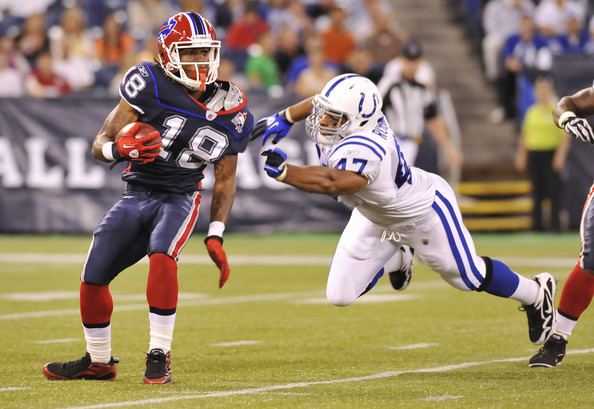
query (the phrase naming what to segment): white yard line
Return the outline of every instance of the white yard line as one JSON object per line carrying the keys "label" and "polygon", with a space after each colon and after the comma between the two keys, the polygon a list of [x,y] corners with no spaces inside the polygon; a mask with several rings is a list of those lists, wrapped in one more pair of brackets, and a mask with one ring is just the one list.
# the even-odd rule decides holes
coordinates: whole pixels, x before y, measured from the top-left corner
{"label": "white yard line", "polygon": [[82,338],[63,338],[63,339],[43,340],[38,341],[34,341],[34,343],[39,344],[49,344],[68,343],[72,343],[82,341]]}
{"label": "white yard line", "polygon": [[[292,265],[325,266],[329,265],[331,260],[331,256],[303,255],[304,256],[282,255],[229,255],[229,262],[235,265]],[[87,254],[79,253],[65,253],[61,254],[51,253],[0,253],[0,263],[30,263],[53,264],[83,264]],[[512,257],[505,257],[505,262],[513,267],[531,267],[540,266],[560,268],[569,268],[576,264],[577,256],[572,258]],[[208,265],[213,263],[207,255],[182,255],[180,258],[180,264],[189,264]],[[145,264],[149,262],[146,257],[139,262]]]}
{"label": "white yard line", "polygon": [[432,347],[440,345],[436,343],[417,343],[419,344],[414,344],[398,346],[389,346],[385,349],[394,350],[406,350],[419,349]]}
{"label": "white yard line", "polygon": [[32,389],[29,387],[0,387],[0,392],[5,392],[18,391]]}
{"label": "white yard line", "polygon": [[212,347],[226,347],[245,346],[249,346],[259,344],[261,343],[261,341],[249,340],[244,340],[240,341],[228,342],[213,343],[209,345]]}
{"label": "white yard line", "polygon": [[[302,388],[320,385],[331,385],[345,383],[356,383],[397,377],[406,374],[431,373],[441,373],[461,369],[494,364],[527,361],[530,357],[515,357],[513,358],[508,358],[461,363],[434,367],[400,371],[390,371],[361,376],[344,378],[340,378],[316,381],[302,382],[265,386],[261,387],[224,391],[215,391],[200,393],[193,395],[188,395],[125,401],[80,406],[64,408],[62,409],[101,409],[148,405],[155,405],[163,403],[187,400],[193,400],[211,398],[216,398],[243,395],[250,395]],[[594,348],[589,349],[575,350],[568,352],[569,355],[594,353]]]}
{"label": "white yard line", "polygon": [[442,401],[455,399],[459,399],[465,397],[461,395],[444,395],[442,396],[436,396],[428,397],[423,400],[428,401]]}

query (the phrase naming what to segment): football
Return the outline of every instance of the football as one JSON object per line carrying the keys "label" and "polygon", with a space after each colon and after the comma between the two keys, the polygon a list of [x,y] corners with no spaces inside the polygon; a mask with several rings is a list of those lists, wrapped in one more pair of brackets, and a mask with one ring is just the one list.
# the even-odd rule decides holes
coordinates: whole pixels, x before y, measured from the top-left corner
{"label": "football", "polygon": [[[139,139],[147,135],[152,132],[159,132],[156,128],[147,123],[139,122],[141,125],[137,132],[135,136],[136,139]],[[130,130],[136,123],[136,121],[125,126],[118,132],[116,136],[116,140],[120,138]]]}

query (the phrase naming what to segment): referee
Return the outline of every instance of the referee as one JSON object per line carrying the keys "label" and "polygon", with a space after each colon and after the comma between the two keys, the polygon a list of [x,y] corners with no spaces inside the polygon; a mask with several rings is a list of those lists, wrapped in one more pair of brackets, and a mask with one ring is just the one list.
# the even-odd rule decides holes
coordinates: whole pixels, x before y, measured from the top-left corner
{"label": "referee", "polygon": [[446,152],[451,167],[457,169],[461,167],[463,160],[461,152],[453,145],[445,127],[445,123],[438,112],[436,94],[424,84],[415,79],[419,68],[423,62],[421,45],[412,39],[403,45],[399,76],[391,76],[389,80],[385,77],[380,80],[378,86],[383,98],[383,110],[390,125],[398,139],[401,151],[409,164],[414,165],[425,127]]}

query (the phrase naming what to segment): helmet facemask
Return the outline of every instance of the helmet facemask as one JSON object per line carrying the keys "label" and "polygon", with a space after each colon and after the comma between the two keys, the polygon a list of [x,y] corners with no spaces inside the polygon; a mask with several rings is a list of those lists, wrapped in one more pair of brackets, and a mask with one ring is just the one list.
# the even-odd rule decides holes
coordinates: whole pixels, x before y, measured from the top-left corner
{"label": "helmet facemask", "polygon": [[[218,78],[218,68],[220,60],[220,51],[221,43],[217,40],[212,40],[206,36],[197,36],[188,41],[173,42],[169,48],[165,48],[166,58],[160,55],[159,56],[160,63],[164,68],[165,73],[171,78],[192,90],[204,90],[207,84],[213,83]],[[208,61],[181,61],[182,50],[195,49],[198,48],[208,48],[209,52]],[[191,67],[194,72],[193,76],[189,75],[183,67]],[[167,61],[165,64],[164,59]]]}
{"label": "helmet facemask", "polygon": [[331,108],[326,99],[320,95],[316,95],[313,100],[313,108],[312,112],[306,119],[306,129],[310,137],[315,143],[326,146],[332,146],[337,143],[348,134],[351,123],[348,113]]}

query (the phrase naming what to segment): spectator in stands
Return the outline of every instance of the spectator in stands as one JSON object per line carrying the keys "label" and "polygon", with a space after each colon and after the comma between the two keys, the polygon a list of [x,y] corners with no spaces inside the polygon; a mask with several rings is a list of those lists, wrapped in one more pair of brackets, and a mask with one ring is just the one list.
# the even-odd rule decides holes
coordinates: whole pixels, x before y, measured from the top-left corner
{"label": "spectator in stands", "polygon": [[520,29],[522,16],[526,14],[532,14],[534,10],[534,4],[529,0],[491,0],[487,4],[484,10],[482,18],[482,24],[485,34],[482,41],[483,62],[487,79],[491,81],[496,81],[502,76],[501,57],[501,51],[505,41],[508,37],[519,33]]}
{"label": "spectator in stands", "polygon": [[[448,133],[444,120],[438,111],[437,97],[435,92],[430,88],[416,80],[418,71],[422,63],[422,49],[416,41],[409,41],[403,48],[402,70],[400,78],[390,83],[382,77],[383,87],[379,88],[383,101],[383,111],[398,141],[402,153],[407,163],[417,166],[416,161],[418,152],[425,130],[428,130],[444,151],[448,159],[447,163],[451,169],[458,169],[462,166],[463,160],[462,153],[453,143]],[[437,168],[436,164],[431,164],[431,168]]]}
{"label": "spectator in stands", "polygon": [[257,43],[261,35],[269,29],[266,21],[261,18],[258,9],[257,4],[252,3],[247,6],[243,16],[238,20],[233,22],[229,28],[226,39],[227,48],[235,50],[247,51],[247,48],[251,45]]}
{"label": "spectator in stands", "polygon": [[53,58],[51,52],[42,52],[37,57],[34,68],[28,76],[25,84],[27,92],[32,96],[39,98],[52,98],[65,95],[71,93],[71,87],[67,81],[55,71]]}
{"label": "spectator in stands", "polygon": [[248,59],[246,63],[245,72],[251,89],[265,90],[272,94],[278,95],[279,90],[282,94],[282,89],[280,86],[280,80],[279,69],[273,56],[276,45],[271,33],[266,31],[260,37],[258,44],[250,46]]}
{"label": "spectator in stands", "polygon": [[49,51],[50,43],[46,28],[44,14],[40,13],[35,13],[27,17],[20,33],[15,40],[19,51],[26,59],[29,64],[33,65],[39,53]]}
{"label": "spectator in stands", "polygon": [[567,29],[568,21],[572,18],[577,18],[581,21],[585,16],[585,11],[580,2],[573,0],[542,0],[536,8],[534,18],[535,24],[540,34],[546,37],[551,37],[567,33]]}
{"label": "spectator in stands", "polygon": [[278,33],[278,41],[274,56],[276,62],[280,71],[280,73],[284,79],[292,62],[298,57],[304,54],[305,52],[297,33],[291,26],[287,25]]}
{"label": "spectator in stands", "polygon": [[427,60],[423,58],[423,53],[421,45],[418,41],[411,39],[406,42],[402,47],[402,51],[400,56],[388,62],[384,68],[383,74],[378,86],[380,93],[384,94],[389,86],[402,80],[403,74],[403,70],[407,67],[414,66],[415,75],[414,80],[431,89],[436,89],[436,84],[435,73],[432,66]]}
{"label": "spectator in stands", "polygon": [[585,54],[590,55],[594,54],[594,15],[590,18],[587,29],[588,38],[586,42],[583,47],[583,50]]}
{"label": "spectator in stands", "polygon": [[345,64],[350,54],[355,47],[355,41],[349,30],[346,29],[345,23],[347,16],[346,11],[341,7],[336,6],[331,9],[330,14],[330,25],[327,29],[322,31],[321,34],[325,55],[327,59],[337,64]]}
{"label": "spectator in stands", "polygon": [[585,49],[590,39],[589,33],[583,29],[582,19],[575,16],[573,16],[568,20],[567,33],[555,36],[549,39],[549,46],[554,54],[572,54],[577,55],[586,53]]}
{"label": "spectator in stands", "polygon": [[309,48],[307,53],[308,65],[305,69],[300,72],[296,80],[294,90],[295,94],[301,97],[308,97],[320,92],[325,84],[332,78],[338,74],[338,70],[331,65],[326,64],[326,56],[321,48],[313,46]]}
{"label": "spectator in stands", "polygon": [[32,64],[30,64],[17,47],[15,43],[15,39],[10,35],[4,35],[0,37],[0,52],[5,56],[6,65],[12,69],[15,69],[23,75],[29,72]]}
{"label": "spectator in stands", "polygon": [[131,35],[125,31],[123,25],[125,16],[117,12],[107,15],[103,23],[103,31],[101,36],[95,40],[96,54],[102,66],[96,74],[96,78],[95,85],[99,85],[103,86],[109,84],[114,76],[118,71],[125,57],[134,51],[135,42]]}
{"label": "spectator in stands", "polygon": [[68,81],[70,88],[76,91],[82,90],[90,87],[94,81],[94,71],[99,68],[99,62],[96,60],[94,43],[86,27],[85,17],[82,10],[78,8],[71,8],[65,10],[59,26],[52,27],[49,34],[50,40],[50,48],[54,62],[55,72]]}
{"label": "spectator in stands", "polygon": [[[550,70],[552,63],[552,53],[548,45],[547,40],[538,34],[535,29],[532,17],[525,14],[522,18],[520,34],[510,36],[506,41],[503,50],[504,68],[504,85],[500,90],[500,99],[505,111],[505,118],[517,118],[527,107],[516,101],[522,99],[524,91],[530,93],[530,83],[537,76]],[[527,89],[523,89],[516,85],[525,85]]]}
{"label": "spectator in stands", "polygon": [[257,3],[250,3],[246,8],[244,15],[240,19],[233,21],[227,32],[226,41],[227,48],[224,56],[232,59],[237,68],[244,71],[246,61],[248,56],[247,51],[249,46],[256,44],[261,35],[268,30],[268,25],[260,16]]}
{"label": "spectator in stands", "polygon": [[373,30],[363,43],[365,48],[369,51],[373,62],[382,66],[382,67],[391,60],[399,56],[400,51],[404,42],[404,36],[393,27],[394,16],[383,12],[380,8],[374,8],[371,15],[373,19]]}
{"label": "spectator in stands", "polygon": [[18,97],[24,95],[23,78],[23,74],[12,61],[13,44],[12,38],[4,36],[6,37],[0,37],[0,97]]}
{"label": "spectator in stands", "polygon": [[332,70],[334,72],[339,72],[339,66],[326,59],[323,51],[321,39],[319,35],[314,35],[307,38],[305,46],[305,54],[295,58],[291,63],[286,74],[286,85],[290,87],[294,87],[301,72],[310,66],[310,57],[314,55],[317,57],[317,53],[321,53],[323,60],[324,67],[328,70]]}
{"label": "spectator in stands", "polygon": [[169,2],[165,0],[131,0],[128,4],[127,12],[128,16],[128,28],[133,37],[139,41],[152,36],[161,26],[163,22],[167,20],[173,11]]}
{"label": "spectator in stands", "polygon": [[266,17],[266,21],[273,35],[279,35],[284,28],[292,23],[291,18],[292,18],[291,13],[288,7],[290,1],[286,0],[269,0],[267,3]]}
{"label": "spectator in stands", "polygon": [[383,66],[375,63],[369,51],[366,47],[357,47],[352,51],[346,64],[342,66],[342,72],[345,73],[351,72],[356,73],[368,78],[377,85],[382,76]]}
{"label": "spectator in stands", "polygon": [[[557,127],[551,119],[551,112],[555,106],[554,91],[551,79],[544,77],[539,77],[535,82],[535,89],[536,103],[529,108],[522,124],[520,138],[516,154],[516,169],[522,172],[527,171],[532,187],[533,208],[532,213],[532,230],[537,231],[551,230],[558,232],[561,226],[560,222],[561,196],[562,189],[561,172],[564,167],[569,147],[569,139],[563,130]],[[543,223],[543,204],[548,199],[550,203],[550,223]]]}

